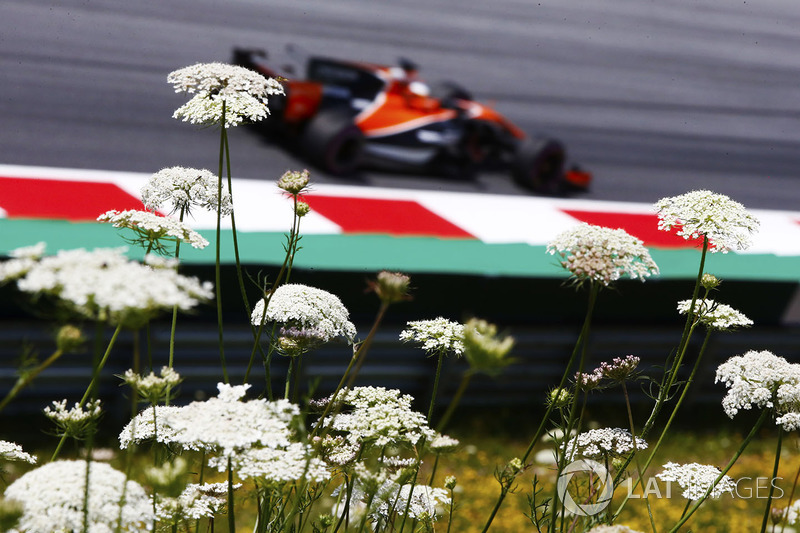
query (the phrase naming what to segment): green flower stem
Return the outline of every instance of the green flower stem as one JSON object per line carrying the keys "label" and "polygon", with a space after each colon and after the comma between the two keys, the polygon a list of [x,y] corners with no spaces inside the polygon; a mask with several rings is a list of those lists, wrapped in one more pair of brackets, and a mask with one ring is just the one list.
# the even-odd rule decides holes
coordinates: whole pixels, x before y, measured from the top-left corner
{"label": "green flower stem", "polygon": [[[787,502],[794,502],[794,495],[796,491],[798,485],[798,481],[800,481],[800,467],[798,467],[789,496]],[[788,513],[783,516],[781,527],[781,532],[779,533],[784,533],[785,528],[787,524]]]}
{"label": "green flower stem", "polygon": [[371,328],[366,338],[355,351],[331,398],[310,434],[309,439],[313,438],[321,428],[322,424],[334,405],[339,391],[344,387],[347,382],[349,375],[355,364],[360,359],[365,357],[379,326],[385,312],[383,304],[378,312]]}
{"label": "green flower stem", "polygon": [[708,498],[716,484],[723,478],[738,459],[755,436],[771,413],[769,409],[764,409],[761,415],[754,425],[750,432],[741,444],[737,451],[726,466],[720,473],[714,482],[709,487],[701,499],[697,500],[689,510],[668,533],[675,533],[683,525],[704,502]]}
{"label": "green flower stem", "polygon": [[227,473],[228,487],[227,495],[228,499],[228,519],[229,531],[232,533],[236,533],[234,506],[234,498],[232,461],[231,457],[228,457]]}
{"label": "green flower stem", "polygon": [[[617,518],[629,499],[631,494],[643,479],[642,473],[647,471],[657,452],[660,448],[686,396],[690,386],[693,381],[707,347],[711,334],[711,330],[708,330],[690,375],[683,387],[681,394],[671,413],[669,418],[661,433],[657,442],[651,449],[648,457],[642,468],[642,472],[614,514],[613,519]],[[628,459],[614,481],[615,487],[618,483],[622,473],[630,462]]]}
{"label": "green flower stem", "polygon": [[[638,456],[638,447],[636,443],[636,434],[630,400],[625,381],[621,381],[621,386],[625,400],[630,428],[633,444],[633,450],[631,456],[634,459],[638,475],[641,481],[644,477],[644,470],[641,466]],[[645,502],[653,533],[658,533],[647,492],[645,492],[644,495]]]}
{"label": "green flower stem", "polygon": [[[122,328],[122,324],[119,324],[115,330],[102,358],[95,367],[91,381],[79,403],[82,408],[93,392],[102,369],[106,363],[112,348]],[[56,460],[66,439],[66,434],[61,436],[61,438],[51,458],[51,462]]]}
{"label": "green flower stem", "polygon": [[[264,297],[264,306],[259,327],[254,329],[254,344],[245,374],[243,383],[247,383],[251,369],[255,361],[255,356],[260,347],[260,339],[263,332],[264,322],[273,291],[283,282],[284,275],[286,275],[286,281],[288,281],[294,256],[297,252],[300,238],[299,231],[300,217],[297,216],[295,209],[292,223],[286,247],[286,254],[280,270],[273,285],[273,289]],[[273,347],[271,345],[269,351],[265,359],[266,383],[268,394],[268,398],[272,400],[270,364]],[[275,327],[273,325],[271,338],[274,338]],[[297,204],[297,197],[295,194],[294,199],[295,208]]]}
{"label": "green flower stem", "polygon": [[464,394],[474,373],[469,369],[464,372],[461,381],[442,418],[436,428],[437,432],[442,432],[446,426]]}
{"label": "green flower stem", "polygon": [[438,358],[436,371],[430,403],[427,418],[429,424],[432,419],[439,384],[444,357],[444,353],[441,349],[438,354]]}
{"label": "green flower stem", "polygon": [[[580,392],[577,379],[573,388],[573,396],[564,436],[568,439],[574,429],[580,430],[580,425],[576,424],[578,408]],[[583,373],[586,356],[586,348],[588,341],[588,326],[585,322],[586,336],[583,335],[583,329],[579,340],[580,350],[580,356],[577,369],[578,374]],[[589,308],[593,310],[601,285],[593,281],[591,285],[589,299]],[[557,470],[560,473],[566,465],[566,454],[558,459]],[[551,523],[555,524],[557,515],[558,505],[553,505],[551,511]],[[556,502],[558,497],[557,492],[557,486],[554,486],[552,502]],[[563,387],[564,378],[558,388]]]}
{"label": "green flower stem", "polygon": [[51,365],[63,354],[62,350],[58,349],[35,368],[33,370],[23,373],[17,380],[14,386],[0,402],[0,412],[9,403],[13,400],[20,391],[31,383],[40,373]]}
{"label": "green flower stem", "polygon": [[[352,387],[359,373],[365,359],[366,351],[363,356],[360,357],[351,373],[347,383],[347,387]],[[382,302],[375,319],[375,324],[381,323],[389,304]],[[372,338],[368,336],[369,343],[372,343]],[[369,350],[369,345],[365,346],[365,350]],[[366,344],[367,340],[363,343]]]}
{"label": "green flower stem", "polygon": [[642,432],[642,438],[646,437],[655,422],[660,410],[669,397],[669,392],[674,384],[683,358],[688,346],[695,326],[696,308],[696,304],[702,282],[709,243],[707,236],[704,236],[700,262],[693,292],[690,306],[687,312],[687,317],[681,339],[679,345],[675,362],[667,372],[668,377],[666,381],[666,386],[662,386],[650,416],[643,427]]}
{"label": "green flower stem", "polygon": [[[221,285],[221,220],[222,216],[221,211],[222,187],[223,163],[225,144],[225,137],[221,134],[220,143],[217,196],[218,196],[217,209],[216,232],[215,278],[215,284],[218,325],[218,333],[220,356],[224,383],[229,383],[226,361],[224,350],[223,319]],[[226,102],[223,99],[222,109],[221,126],[224,133],[225,129]]]}
{"label": "green flower stem", "polygon": [[765,508],[764,516],[762,522],[760,533],[765,533],[770,516],[771,506],[775,487],[774,480],[777,479],[781,453],[783,434],[783,427],[779,425],[779,430],[774,465],[769,492]]}
{"label": "green flower stem", "polygon": [[[558,386],[559,390],[564,387],[577,354],[582,345],[587,339],[599,290],[599,286],[595,289],[594,284],[589,297],[586,314],[582,328],[569,360]],[[521,459],[522,463],[525,464],[542,434],[543,434],[555,404],[550,402],[542,419],[525,453]],[[501,486],[501,492],[495,505],[481,533],[486,533],[490,527],[506,496],[510,488]]]}

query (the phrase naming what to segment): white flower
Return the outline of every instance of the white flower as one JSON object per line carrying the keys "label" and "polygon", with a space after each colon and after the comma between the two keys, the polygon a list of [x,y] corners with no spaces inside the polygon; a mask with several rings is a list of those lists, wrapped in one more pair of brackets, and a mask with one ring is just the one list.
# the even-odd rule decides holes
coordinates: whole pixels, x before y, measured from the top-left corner
{"label": "white flower", "polygon": [[[725,304],[722,304],[710,299],[697,299],[695,306],[697,313],[697,319],[709,329],[720,330],[734,329],[738,327],[750,327],[754,322],[737,310]],[[691,299],[679,301],[677,309],[680,314],[686,314],[689,310],[691,306]]]}
{"label": "white flower", "polygon": [[800,516],[800,500],[796,500],[787,508],[787,515],[786,519],[788,524],[793,525],[797,523]]}
{"label": "white flower", "polygon": [[142,397],[154,404],[164,397],[164,396],[169,389],[178,385],[183,380],[180,376],[174,369],[164,365],[161,370],[161,375],[157,376],[152,371],[147,375],[142,375],[135,373],[132,369],[128,369],[122,377],[126,384],[130,386]]}
{"label": "white flower", "polygon": [[584,223],[560,234],[548,245],[547,252],[560,257],[562,267],[569,271],[578,282],[589,280],[608,285],[624,276],[644,281],[648,277],[658,273],[659,269],[641,240],[620,229],[612,229]]}
{"label": "white flower", "polygon": [[631,432],[618,428],[602,428],[584,432],[569,440],[564,447],[566,458],[572,462],[578,455],[585,458],[624,455],[632,452],[635,448],[639,450],[647,449],[648,445],[643,439],[636,437],[635,447]]}
{"label": "white flower", "polygon": [[427,353],[432,354],[439,352],[451,352],[459,356],[464,353],[464,325],[444,318],[440,317],[431,320],[411,321],[407,323],[407,328],[400,333],[400,340],[404,342],[413,341],[419,343],[421,348]]}
{"label": "white flower", "polygon": [[251,70],[242,67],[220,63],[206,63],[193,65],[171,72],[166,80],[173,85],[176,92],[194,94],[191,100],[175,111],[172,117],[196,124],[210,124],[221,123],[223,116],[223,104],[225,108],[225,122],[223,126],[227,128],[235,126],[246,120],[256,122],[267,117],[269,110],[267,106],[267,99],[269,95],[283,94],[283,88],[277,80],[265,77]]}
{"label": "white flower", "polygon": [[656,475],[660,480],[670,482],[677,482],[683,490],[682,496],[690,500],[700,500],[710,488],[714,487],[710,493],[710,497],[717,498],[726,492],[733,494],[736,488],[736,484],[733,479],[726,475],[721,478],[719,482],[713,484],[721,472],[717,467],[710,465],[704,465],[696,463],[680,464],[670,462],[663,465],[664,471]]}
{"label": "white flower", "polygon": [[[228,482],[219,483],[189,484],[177,498],[162,498],[157,505],[156,515],[159,521],[176,524],[183,520],[197,520],[203,518],[211,518],[225,508],[227,502]],[[240,488],[241,484],[234,484],[234,490]]]}
{"label": "white flower", "polygon": [[23,451],[22,447],[15,443],[3,440],[0,440],[0,458],[9,461],[24,461],[33,464],[37,463],[37,458]]}
{"label": "white flower", "polygon": [[188,450],[202,450],[215,451],[226,457],[231,457],[252,447],[264,447],[283,448],[288,447],[293,434],[290,425],[299,414],[299,408],[286,400],[269,401],[262,399],[239,401],[246,386],[232,387],[219,383],[220,395],[203,402],[197,401],[175,410],[163,413],[163,423],[171,433],[166,442],[174,443]]}
{"label": "white flower", "polygon": [[751,241],[750,235],[759,229],[759,221],[749,214],[743,205],[730,199],[729,197],[706,190],[698,190],[677,196],[660,199],[654,206],[658,213],[659,220],[658,229],[668,231],[676,229],[676,234],[686,239],[695,239],[702,236],[708,238],[710,252],[725,252],[732,250],[744,250],[750,247]]}
{"label": "white flower", "polygon": [[253,309],[251,320],[254,325],[270,322],[282,322],[286,327],[281,335],[294,339],[309,337],[325,342],[342,335],[351,343],[356,335],[356,328],[349,320],[349,312],[338,297],[324,290],[300,284],[287,284],[278,287],[272,295],[265,313],[264,309],[265,299],[260,300]]}
{"label": "white flower", "polygon": [[[91,320],[107,321],[115,325],[120,323],[133,328],[138,327],[161,311],[171,310],[175,306],[184,311],[188,310],[200,303],[213,297],[212,284],[202,283],[196,278],[180,275],[174,269],[156,268],[130,260],[124,254],[125,248],[101,249],[90,251],[82,249],[60,251],[54,256],[47,256],[27,267],[25,272],[17,279],[17,287],[22,291],[37,296],[46,296],[55,298],[69,310]],[[6,264],[18,261],[28,261],[28,259],[11,259]]]}
{"label": "white flower", "polygon": [[[5,490],[5,498],[15,500],[22,504],[24,512],[17,529],[28,533],[50,533],[64,531],[82,531],[84,521],[83,510],[87,463],[83,461],[56,461],[44,465],[23,475]],[[119,530],[125,532],[149,531],[153,517],[151,502],[143,489],[137,482],[126,480],[125,474],[116,470],[107,464],[94,462],[90,464],[89,483],[88,522],[90,533],[109,533],[116,531],[117,521],[121,518]],[[120,503],[124,506],[120,514]]]}
{"label": "white flower", "polygon": [[89,401],[85,406],[81,406],[77,401],[72,408],[67,409],[66,405],[67,399],[59,401],[52,401],[52,407],[48,406],[44,408],[44,414],[49,418],[54,421],[62,423],[76,423],[74,424],[84,423],[98,418],[102,413],[101,404],[100,400]]}
{"label": "white flower", "polygon": [[[293,442],[286,445],[248,448],[241,452],[231,456],[231,467],[241,479],[253,478],[260,481],[279,485],[289,482],[305,480],[312,482],[321,482],[330,478],[330,473],[321,459],[312,456],[312,447],[297,442]],[[214,457],[209,460],[209,466],[221,472],[227,471],[228,463],[228,457]]]}
{"label": "white flower", "polygon": [[447,490],[443,488],[435,488],[430,486],[405,484],[381,498],[381,502],[376,513],[384,520],[390,519],[390,512],[393,511],[417,520],[435,520],[442,514],[441,509],[450,504],[450,498]]}
{"label": "white flower", "polygon": [[219,207],[223,216],[228,216],[232,211],[232,198],[225,182],[221,183],[221,197],[219,178],[207,170],[176,166],[163,169],[151,176],[141,190],[142,201],[147,209],[155,210],[167,207],[173,212],[183,211],[189,213],[192,207],[196,206],[215,213]]}
{"label": "white flower", "polygon": [[277,182],[277,186],[287,192],[293,195],[297,195],[306,189],[309,183],[309,170],[304,170],[302,171],[286,171]]}
{"label": "white flower", "polygon": [[209,243],[204,237],[192,229],[188,225],[173,217],[159,215],[148,211],[132,210],[121,211],[111,210],[97,217],[98,221],[111,223],[114,227],[132,229],[139,235],[144,244],[151,243],[158,249],[158,241],[165,239],[187,243],[198,249],[204,249]]}
{"label": "white flower", "polygon": [[[789,413],[800,411],[800,365],[790,363],[783,358],[768,351],[750,351],[741,356],[731,357],[717,368],[715,382],[723,382],[729,390],[721,403],[727,415],[732,418],[742,409],[749,409],[754,406],[761,409],[775,408],[776,414],[785,416]],[[794,426],[794,416],[789,416],[781,419],[790,426]]]}
{"label": "white flower", "polygon": [[632,529],[626,526],[622,525],[598,525],[587,532],[590,533],[641,533],[640,531]]}
{"label": "white flower", "polygon": [[120,444],[120,449],[125,449],[133,443],[140,443],[154,438],[157,442],[166,443],[172,442],[175,432],[171,427],[165,424],[165,419],[167,414],[181,410],[179,406],[169,406],[159,405],[146,408],[137,415],[124,427],[119,436]]}
{"label": "white flower", "polygon": [[404,444],[415,446],[423,438],[430,443],[438,434],[430,428],[424,415],[411,409],[413,398],[409,395],[402,395],[399,390],[379,387],[357,387],[352,389],[341,389],[336,398],[336,403],[351,407],[336,414],[324,421],[323,426],[328,427],[335,432],[340,432],[349,443],[378,448],[391,445],[397,446]]}

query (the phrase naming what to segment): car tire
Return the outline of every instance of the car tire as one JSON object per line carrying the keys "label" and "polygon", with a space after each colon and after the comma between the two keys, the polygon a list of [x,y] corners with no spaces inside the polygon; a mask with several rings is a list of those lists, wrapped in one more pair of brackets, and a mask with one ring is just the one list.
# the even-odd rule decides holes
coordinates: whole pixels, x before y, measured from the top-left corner
{"label": "car tire", "polygon": [[557,140],[548,138],[535,138],[524,141],[518,148],[512,166],[512,176],[515,182],[521,186],[539,193],[551,195],[557,195],[563,192],[564,182],[563,177],[566,158],[566,151],[562,143]]}
{"label": "car tire", "polygon": [[307,125],[301,139],[302,150],[311,163],[331,174],[339,176],[349,175],[355,173],[362,163],[363,157],[364,135],[349,115],[332,112],[322,112],[315,116]]}

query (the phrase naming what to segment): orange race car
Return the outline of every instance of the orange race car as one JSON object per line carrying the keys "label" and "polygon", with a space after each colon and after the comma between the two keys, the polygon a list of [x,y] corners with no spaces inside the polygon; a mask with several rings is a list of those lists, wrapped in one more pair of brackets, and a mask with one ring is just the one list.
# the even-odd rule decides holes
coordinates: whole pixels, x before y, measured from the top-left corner
{"label": "orange race car", "polygon": [[305,60],[305,79],[286,79],[295,73],[291,67],[285,66],[279,71],[268,65],[264,50],[236,48],[233,53],[233,63],[258,71],[266,76],[284,78],[285,96],[270,97],[271,117],[265,123],[278,139],[288,142],[313,164],[334,175],[346,175],[368,166],[403,172],[427,172],[469,176],[484,168],[507,167],[518,184],[540,193],[557,194],[569,189],[586,190],[591,182],[591,174],[574,166],[567,168],[567,157],[563,143],[551,138],[531,137],[492,108],[475,101],[467,91],[452,82],[446,82],[432,88],[417,79],[417,67],[407,59],[393,67],[312,56]]}

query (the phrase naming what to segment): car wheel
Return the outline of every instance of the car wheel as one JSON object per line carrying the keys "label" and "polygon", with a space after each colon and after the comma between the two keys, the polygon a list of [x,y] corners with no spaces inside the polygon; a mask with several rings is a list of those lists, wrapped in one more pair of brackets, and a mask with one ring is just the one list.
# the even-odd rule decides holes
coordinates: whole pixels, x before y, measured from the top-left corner
{"label": "car wheel", "polygon": [[518,148],[512,167],[512,176],[515,182],[519,185],[539,193],[555,195],[563,192],[563,183],[564,166],[566,158],[566,152],[562,143],[554,139],[542,138],[525,140]]}
{"label": "car wheel", "polygon": [[335,175],[346,175],[353,174],[362,163],[363,155],[364,136],[360,129],[355,125],[351,117],[344,114],[329,112],[322,112],[313,118],[307,125],[301,139],[302,150],[311,162],[325,171]]}

